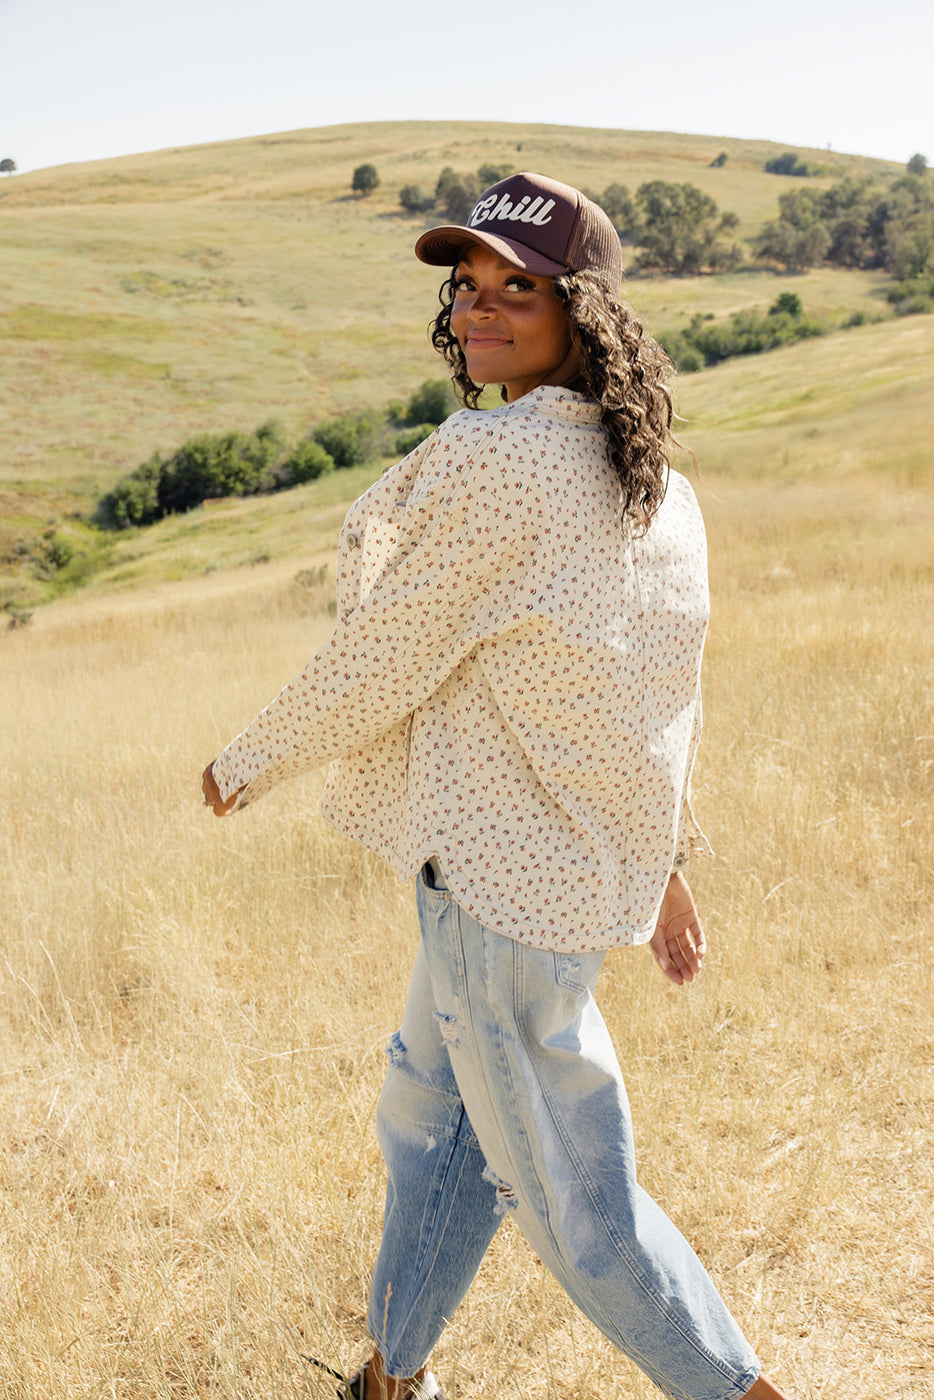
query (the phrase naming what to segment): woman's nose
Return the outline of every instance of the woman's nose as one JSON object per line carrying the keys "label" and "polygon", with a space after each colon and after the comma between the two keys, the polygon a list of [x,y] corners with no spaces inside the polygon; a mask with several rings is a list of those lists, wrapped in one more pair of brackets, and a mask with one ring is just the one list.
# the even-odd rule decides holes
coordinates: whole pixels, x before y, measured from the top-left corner
{"label": "woman's nose", "polygon": [[497,307],[495,292],[478,288],[474,297],[470,309],[471,314],[478,317],[485,317],[495,314]]}

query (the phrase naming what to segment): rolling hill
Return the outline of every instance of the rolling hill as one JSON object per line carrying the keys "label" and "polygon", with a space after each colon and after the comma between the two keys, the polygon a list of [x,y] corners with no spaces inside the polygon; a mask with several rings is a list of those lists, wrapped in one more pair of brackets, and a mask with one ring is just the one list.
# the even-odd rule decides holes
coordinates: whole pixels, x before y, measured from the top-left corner
{"label": "rolling hill", "polygon": [[[252,427],[274,415],[294,434],[334,412],[405,395],[440,368],[424,333],[436,303],[438,272],[416,262],[410,250],[425,221],[400,209],[397,190],[408,182],[431,188],[444,165],[469,172],[485,161],[543,170],[597,191],[616,180],[634,189],[651,178],[693,182],[739,216],[738,235],[748,237],[776,212],[779,193],[801,181],[764,173],[764,161],[781,149],[762,142],[547,126],[412,122],[322,128],[39,171],[0,182],[0,391],[7,406],[0,457],[0,525],[7,576],[17,575],[37,535],[74,513],[86,513],[101,492],[157,449],[170,450],[193,432]],[[932,336],[927,317],[871,326],[684,379],[679,399],[698,429],[689,438],[703,447],[705,470],[743,453],[751,440],[749,423],[716,408],[725,394],[754,396],[776,375],[785,388],[768,422],[768,451],[754,454],[756,471],[796,461],[795,380],[801,380],[815,423],[826,409],[845,440],[848,413],[864,414],[873,403],[872,428],[892,420],[894,432],[879,429],[878,459],[914,460],[930,388]],[[724,315],[747,306],[764,310],[788,286],[814,314],[881,314],[886,279],[875,273],[818,270],[789,279],[751,266],[717,277],[630,279],[628,296],[656,334],[680,328],[696,312]],[[845,174],[891,174],[897,167],[875,160],[810,152],[825,168],[824,184]],[[350,193],[352,171],[364,159],[376,164],[382,185],[366,200]],[[841,384],[863,384],[868,365],[877,370],[871,389],[841,408]],[[853,443],[819,460],[852,461]]]}

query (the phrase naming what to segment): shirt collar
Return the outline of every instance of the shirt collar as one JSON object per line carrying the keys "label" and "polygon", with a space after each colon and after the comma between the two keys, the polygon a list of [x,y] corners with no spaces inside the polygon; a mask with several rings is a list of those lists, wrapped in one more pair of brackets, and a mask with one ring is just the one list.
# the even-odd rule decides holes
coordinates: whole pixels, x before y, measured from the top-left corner
{"label": "shirt collar", "polygon": [[554,417],[591,425],[600,424],[601,409],[599,405],[585,395],[560,386],[542,385],[506,406],[507,410],[535,411],[549,417]]}

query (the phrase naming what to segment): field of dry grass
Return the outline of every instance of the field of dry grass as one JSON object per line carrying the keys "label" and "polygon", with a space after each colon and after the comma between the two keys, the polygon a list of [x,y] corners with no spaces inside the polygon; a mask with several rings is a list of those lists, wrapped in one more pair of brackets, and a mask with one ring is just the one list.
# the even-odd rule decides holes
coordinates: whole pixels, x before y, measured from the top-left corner
{"label": "field of dry grass", "polygon": [[[288,785],[223,825],[199,807],[199,770],[328,633],[327,587],[299,588],[294,574],[329,557],[341,508],[307,491],[292,502],[240,503],[163,524],[112,577],[0,637],[6,819],[0,832],[3,977],[0,1005],[0,1204],[0,1395],[6,1399],[329,1396],[295,1348],[350,1366],[363,1356],[366,1279],[378,1238],[383,1179],[372,1120],[387,1040],[399,1017],[415,941],[411,892],[316,816],[319,777]],[[707,732],[697,777],[698,804],[719,858],[695,877],[713,947],[701,980],[683,993],[666,985],[642,950],[609,958],[601,990],[632,1095],[644,1179],[698,1247],[772,1372],[798,1400],[934,1396],[934,1289],[930,1205],[934,1109],[934,985],[930,959],[934,736],[932,496],[895,421],[912,401],[912,355],[888,378],[876,348],[848,340],[762,357],[774,370],[751,391],[737,364],[682,386],[704,470],[698,488],[710,526],[714,612],[706,669]],[[652,1388],[609,1352],[507,1225],[435,1360],[453,1400],[506,1396],[648,1400]],[[891,424],[840,467],[873,413]],[[814,391],[807,402],[780,402],[791,377]],[[863,366],[864,380],[844,403],[834,387]],[[761,457],[786,452],[773,473]]]}
{"label": "field of dry grass", "polygon": [[[348,1368],[363,1358],[366,1281],[378,1240],[384,1180],[372,1123],[387,1041],[399,1018],[416,937],[412,892],[317,816],[320,774],[283,787],[224,824],[200,806],[199,771],[328,635],[335,538],[345,503],[369,478],[361,468],[274,498],[219,503],[118,538],[92,584],[0,635],[0,758],[5,794],[0,861],[0,1400],[330,1400],[331,1387],[299,1359],[302,1348]],[[930,461],[934,317],[840,333],[684,379],[677,390],[682,434],[701,460],[697,487],[710,530],[713,615],[705,674],[707,728],[696,779],[697,806],[718,856],[693,876],[712,946],[702,978],[680,993],[659,976],[644,949],[609,957],[600,986],[633,1101],[643,1179],[698,1247],[774,1377],[798,1400],[934,1400],[934,1286],[930,1164],[934,1150],[934,984],[930,953],[934,874],[934,576]],[[564,128],[518,129],[409,124],[399,128],[338,128],[46,172],[5,182],[0,210],[0,308],[6,315],[0,386],[14,397],[0,469],[0,516],[13,525],[92,494],[151,450],[204,427],[253,426],[272,411],[288,420],[405,391],[438,368],[422,342],[435,276],[406,259],[414,228],[391,208],[397,185],[489,159],[515,159],[600,188],[612,177],[694,179],[752,223],[770,215],[777,195],[760,147],[661,134],[583,133]],[[449,1400],[651,1400],[652,1388],[593,1334],[507,1223],[434,1360]],[[775,279],[739,273],[727,278],[633,283],[633,299],[657,329],[695,311],[768,303]],[[793,284],[813,309],[876,305],[871,278],[818,272]],[[372,157],[385,185],[364,207],[346,196],[350,170]]]}

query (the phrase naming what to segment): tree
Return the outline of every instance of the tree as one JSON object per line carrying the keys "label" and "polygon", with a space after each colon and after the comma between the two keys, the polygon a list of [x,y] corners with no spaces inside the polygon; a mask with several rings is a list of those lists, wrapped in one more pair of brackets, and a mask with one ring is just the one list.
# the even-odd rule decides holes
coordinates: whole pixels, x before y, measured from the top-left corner
{"label": "tree", "polygon": [[434,208],[435,202],[434,196],[425,194],[421,187],[417,185],[410,184],[403,187],[399,193],[399,201],[402,207],[409,213],[415,214],[428,212]]}
{"label": "tree", "polygon": [[352,190],[366,197],[380,185],[380,179],[376,167],[371,163],[366,163],[357,167],[354,171],[352,183]]}
{"label": "tree", "polygon": [[691,275],[707,270],[715,271],[735,266],[741,255],[737,244],[728,245],[721,241],[721,235],[737,227],[738,217],[732,213],[721,214],[714,199],[691,184],[675,184],[657,180],[641,185],[636,195],[636,204],[640,213],[634,232],[634,242],[643,250],[637,259],[639,268],[654,268],[676,275]]}
{"label": "tree", "polygon": [[629,237],[636,223],[636,210],[628,188],[617,182],[610,184],[596,201],[608,216],[621,237]]}
{"label": "tree", "polygon": [[17,167],[15,161],[11,158],[3,158],[0,162],[0,172],[5,174],[15,172]]}
{"label": "tree", "polygon": [[513,174],[515,168],[510,164],[482,164],[477,171],[482,188],[488,188]]}
{"label": "tree", "polygon": [[449,221],[455,223],[462,223],[466,220],[484,187],[475,175],[460,175],[450,167],[445,167],[439,176],[435,193],[435,200],[438,211]]}
{"label": "tree", "polygon": [[771,316],[786,315],[796,319],[801,317],[803,313],[803,307],[800,297],[795,293],[786,291],[780,294],[767,313]]}
{"label": "tree", "polygon": [[934,230],[934,189],[926,177],[906,172],[885,188],[868,179],[847,178],[822,191],[800,187],[786,191],[779,200],[780,218],[767,224],[752,242],[757,255],[798,272],[825,260],[835,265],[862,269],[881,268],[890,272],[907,268],[926,269]]}
{"label": "tree", "polygon": [[[928,163],[926,157],[920,153],[915,153],[907,163],[907,169],[910,174],[921,176],[925,175]],[[0,165],[0,170],[4,166]]]}
{"label": "tree", "polygon": [[792,272],[801,272],[823,261],[830,246],[831,237],[823,223],[815,222],[801,229],[785,219],[769,221],[752,241],[753,250],[758,258],[781,265]]}

